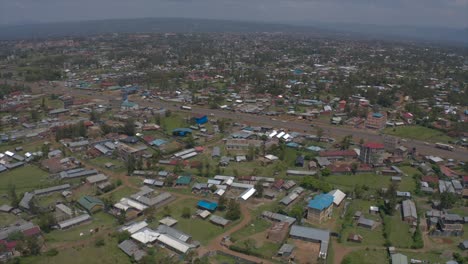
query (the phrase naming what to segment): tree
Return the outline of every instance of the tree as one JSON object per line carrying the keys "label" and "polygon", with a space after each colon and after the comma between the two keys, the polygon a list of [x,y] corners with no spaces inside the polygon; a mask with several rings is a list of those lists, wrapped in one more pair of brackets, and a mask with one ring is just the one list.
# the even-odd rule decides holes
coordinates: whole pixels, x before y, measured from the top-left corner
{"label": "tree", "polygon": [[324,131],[323,129],[319,127],[318,129],[317,127],[317,136],[319,141],[321,141],[322,137],[323,137]]}
{"label": "tree", "polygon": [[327,168],[323,168],[321,171],[321,175],[323,176],[327,176],[331,175],[331,171],[330,169],[326,167]]}
{"label": "tree", "polygon": [[31,110],[31,117],[32,121],[37,122],[39,119],[39,113],[37,111],[33,110],[32,112]]}
{"label": "tree", "polygon": [[354,163],[351,164],[351,171],[353,175],[355,175],[357,171],[358,167],[358,164],[354,162]]}
{"label": "tree", "polygon": [[190,208],[188,207],[184,207],[182,210],[182,215],[180,215],[184,218],[190,218],[191,214]]}
{"label": "tree", "polygon": [[152,206],[153,207],[150,207],[144,211],[144,214],[146,218],[146,221],[150,223],[154,222],[155,219],[156,221],[156,208]]}
{"label": "tree", "polygon": [[52,213],[48,212],[47,212],[39,215],[39,219],[38,224],[42,231],[46,232],[47,233],[51,231],[53,226],[57,224],[57,223]]}
{"label": "tree", "polygon": [[169,216],[171,215],[171,211],[169,207],[167,206],[166,205],[163,209],[163,216]]}
{"label": "tree", "polygon": [[453,207],[457,200],[458,200],[456,195],[454,193],[446,192],[442,192],[444,193],[440,194],[440,206],[445,209],[449,209]]}
{"label": "tree", "polygon": [[256,192],[256,196],[258,197],[262,197],[263,195],[264,189],[263,185],[263,181],[258,181],[255,185]]}
{"label": "tree", "polygon": [[100,118],[99,113],[94,110],[92,110],[90,114],[90,120],[93,122],[99,122],[100,120]]}
{"label": "tree", "polygon": [[134,136],[135,134],[135,122],[132,118],[128,118],[125,123],[123,128],[123,132],[129,136]]}
{"label": "tree", "polygon": [[227,210],[228,210],[226,214],[226,218],[233,221],[239,219],[241,215],[240,206],[239,202],[238,204],[234,199],[231,199],[228,204]]}
{"label": "tree", "polygon": [[218,201],[218,208],[220,211],[224,211],[226,208],[227,199],[223,196],[221,196]]}
{"label": "tree", "polygon": [[345,150],[349,148],[352,142],[352,135],[348,135],[344,137],[343,137],[340,143],[340,148],[343,150]]}
{"label": "tree", "polygon": [[300,222],[304,215],[304,209],[301,205],[297,204],[295,205],[294,205],[289,214],[292,217],[296,218],[298,223],[299,222]]}
{"label": "tree", "polygon": [[127,231],[126,230],[121,232],[118,231],[115,236],[117,237],[118,244],[119,243],[120,243],[131,238],[131,234]]}
{"label": "tree", "polygon": [[124,210],[120,210],[119,214],[117,215],[117,219],[119,224],[124,224],[126,220],[126,211]]}
{"label": "tree", "polygon": [[8,195],[10,199],[11,203],[11,206],[16,208],[17,207],[18,207],[20,201],[17,195],[16,191],[16,187],[15,185],[10,183],[7,187],[8,191]]}
{"label": "tree", "polygon": [[136,162],[135,158],[131,155],[130,155],[127,160],[127,171],[128,175],[131,175],[135,169],[136,167]]}

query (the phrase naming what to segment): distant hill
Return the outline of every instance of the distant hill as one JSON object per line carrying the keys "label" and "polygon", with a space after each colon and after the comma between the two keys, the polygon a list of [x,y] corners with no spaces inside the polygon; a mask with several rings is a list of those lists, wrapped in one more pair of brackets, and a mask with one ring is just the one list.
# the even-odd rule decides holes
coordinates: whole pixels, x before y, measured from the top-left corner
{"label": "distant hill", "polygon": [[94,35],[108,33],[161,33],[172,32],[176,33],[217,32],[243,32],[247,33],[258,32],[292,32],[314,34],[322,36],[336,36],[356,38],[388,39],[393,40],[416,40],[433,41],[441,43],[468,44],[468,29],[428,28],[346,24],[323,24],[310,22],[296,23],[271,23],[236,21],[203,19],[177,18],[139,18],[137,19],[117,19],[35,24],[9,25],[0,26],[0,40],[25,39],[38,39],[54,37]]}

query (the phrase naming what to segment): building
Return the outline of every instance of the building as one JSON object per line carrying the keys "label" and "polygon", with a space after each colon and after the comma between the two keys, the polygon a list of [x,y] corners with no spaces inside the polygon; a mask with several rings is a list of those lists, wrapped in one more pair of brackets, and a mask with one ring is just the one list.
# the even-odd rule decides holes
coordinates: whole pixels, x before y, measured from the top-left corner
{"label": "building", "polygon": [[346,196],[346,194],[340,190],[338,189],[337,189],[330,191],[328,194],[332,195],[334,199],[333,202],[337,207],[340,206],[340,205]]}
{"label": "building", "polygon": [[269,230],[267,235],[267,239],[279,243],[283,242],[286,238],[288,234],[289,228],[289,224],[286,222],[277,222],[273,224]]}
{"label": "building", "polygon": [[126,240],[122,242],[118,245],[118,246],[124,253],[131,257],[136,261],[140,261],[146,254],[146,252],[140,249],[140,248],[134,241],[130,240]]}
{"label": "building", "polygon": [[317,223],[321,223],[325,221],[330,217],[331,217],[333,206],[334,197],[332,195],[328,194],[320,194],[316,196],[315,195],[314,199],[310,200],[308,204],[307,219]]}
{"label": "building", "polygon": [[290,257],[294,249],[294,245],[288,244],[283,244],[278,251],[277,255],[280,256],[285,257]]}
{"label": "building", "polygon": [[246,139],[229,139],[227,140],[226,141],[226,149],[229,150],[246,150],[250,147],[260,148],[262,144],[262,141],[260,140]]}
{"label": "building", "polygon": [[362,145],[360,149],[360,153],[359,158],[363,163],[370,164],[374,166],[378,166],[383,164],[384,158],[384,145],[380,143],[369,142],[367,143]]}
{"label": "building", "polygon": [[393,136],[385,135],[384,138],[384,147],[386,151],[393,153],[399,146],[399,140],[398,138]]}
{"label": "building", "polygon": [[328,247],[330,238],[330,233],[328,230],[324,230],[320,229],[301,226],[293,225],[291,229],[289,234],[291,238],[296,239],[304,240],[306,241],[320,243],[319,258],[326,259],[328,251]]}
{"label": "building", "polygon": [[199,116],[195,116],[194,119],[196,124],[200,125],[204,124],[208,122],[208,118],[207,115],[197,115]]}
{"label": "building", "polygon": [[77,201],[79,205],[85,209],[86,211],[90,212],[90,213],[99,211],[100,210],[104,207],[104,203],[99,199],[91,196],[90,196],[87,195],[83,196]]}
{"label": "building", "polygon": [[391,264],[408,264],[408,260],[407,256],[400,253],[396,253],[391,255]]}
{"label": "building", "polygon": [[358,219],[357,225],[366,228],[373,230],[376,226],[376,224],[374,220],[368,219],[362,216]]}
{"label": "building", "polygon": [[387,121],[387,115],[386,113],[382,113],[374,112],[375,113],[370,112],[369,113],[367,116],[366,123],[366,128],[377,129],[379,130],[385,128]]}
{"label": "building", "polygon": [[205,210],[211,211],[215,211],[218,205],[218,204],[214,202],[210,202],[205,200],[200,200],[197,204],[198,207]]}
{"label": "building", "polygon": [[230,221],[220,216],[215,215],[211,215],[209,219],[210,223],[211,221],[212,223],[220,226],[223,227],[227,226],[230,222]]}
{"label": "building", "polygon": [[293,225],[296,221],[296,218],[291,217],[286,215],[275,213],[268,211],[263,211],[261,216],[266,219],[277,222],[284,222],[288,223],[289,226]]}
{"label": "building", "polygon": [[416,222],[418,217],[415,204],[413,201],[409,200],[406,200],[402,201],[402,216],[404,221],[414,225]]}
{"label": "building", "polygon": [[64,221],[58,223],[59,228],[61,229],[65,229],[81,224],[86,222],[91,221],[91,216],[88,214],[84,214]]}

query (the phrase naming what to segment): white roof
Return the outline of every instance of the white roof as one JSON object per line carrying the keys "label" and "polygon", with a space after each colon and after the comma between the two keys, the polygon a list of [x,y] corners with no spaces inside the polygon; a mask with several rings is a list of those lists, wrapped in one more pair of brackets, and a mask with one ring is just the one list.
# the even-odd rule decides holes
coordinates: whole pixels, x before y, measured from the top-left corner
{"label": "white roof", "polygon": [[203,219],[207,218],[211,213],[207,210],[205,210],[199,213],[200,218],[201,216]]}
{"label": "white roof", "polygon": [[186,154],[182,156],[179,157],[184,160],[187,159],[191,158],[199,154],[196,152],[193,152]]}
{"label": "white roof", "polygon": [[142,211],[148,208],[147,206],[131,199],[126,198],[122,198],[119,202],[114,205],[116,208],[127,211],[130,208],[134,208],[140,211]]}
{"label": "white roof", "polygon": [[337,189],[329,192],[328,194],[332,195],[334,198],[333,203],[338,206],[339,205],[340,205],[343,200],[346,196],[346,194],[341,191],[342,190]]}
{"label": "white roof", "polygon": [[279,157],[269,154],[265,156],[266,159],[271,160],[278,160],[278,158]]}
{"label": "white roof", "polygon": [[285,132],[281,132],[275,136],[278,138],[279,138],[283,137],[286,133]]}
{"label": "white roof", "polygon": [[256,189],[255,188],[251,188],[249,189],[242,194],[241,197],[244,200],[248,200],[256,191]]}
{"label": "white roof", "polygon": [[14,156],[15,154],[13,152],[9,151],[5,151],[5,155],[6,155],[10,157]]}
{"label": "white roof", "polygon": [[217,195],[221,196],[225,193],[225,189],[217,189],[215,193]]}
{"label": "white roof", "polygon": [[157,239],[160,242],[169,246],[169,247],[174,249],[182,253],[186,253],[191,247],[191,245],[185,243],[172,237],[165,234],[160,234]]}
{"label": "white roof", "polygon": [[137,232],[137,233],[132,234],[132,238],[144,244],[150,243],[155,241],[157,240],[160,233],[154,231],[148,228],[146,228],[142,230]]}
{"label": "white roof", "polygon": [[148,226],[148,223],[145,221],[141,221],[139,222],[133,223],[132,225],[126,226],[121,229],[123,231],[127,231],[131,234],[133,234],[144,228]]}
{"label": "white roof", "polygon": [[271,138],[277,135],[277,131],[275,130],[273,130],[272,133],[270,133],[268,137]]}

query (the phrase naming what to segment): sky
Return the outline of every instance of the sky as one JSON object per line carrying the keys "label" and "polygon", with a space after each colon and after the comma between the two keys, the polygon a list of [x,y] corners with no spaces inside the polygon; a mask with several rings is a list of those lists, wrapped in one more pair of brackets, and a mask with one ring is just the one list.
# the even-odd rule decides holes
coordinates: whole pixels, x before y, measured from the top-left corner
{"label": "sky", "polygon": [[309,22],[332,23],[349,23],[383,25],[399,25],[439,27],[468,28],[468,0],[0,0],[0,24],[6,24],[71,21],[117,18],[167,17],[201,18],[251,21],[280,22]]}

